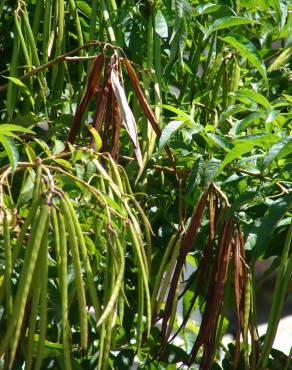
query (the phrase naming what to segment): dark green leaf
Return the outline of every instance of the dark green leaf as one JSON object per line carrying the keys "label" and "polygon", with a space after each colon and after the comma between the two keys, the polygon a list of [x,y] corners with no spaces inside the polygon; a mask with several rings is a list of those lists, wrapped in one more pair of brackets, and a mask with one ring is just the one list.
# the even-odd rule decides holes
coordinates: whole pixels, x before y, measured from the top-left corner
{"label": "dark green leaf", "polygon": [[288,154],[292,152],[292,136],[288,136],[283,139],[272,146],[269,151],[266,157],[263,162],[264,167],[266,167],[270,165],[273,161],[277,159],[277,158],[280,154],[282,150],[288,150]]}
{"label": "dark green leaf", "polygon": [[284,217],[286,213],[292,206],[292,192],[284,197],[274,201],[265,215],[261,220],[260,225],[255,229],[254,236],[254,245],[252,253],[252,258],[255,262],[265,251],[266,246],[270,236],[280,220]]}

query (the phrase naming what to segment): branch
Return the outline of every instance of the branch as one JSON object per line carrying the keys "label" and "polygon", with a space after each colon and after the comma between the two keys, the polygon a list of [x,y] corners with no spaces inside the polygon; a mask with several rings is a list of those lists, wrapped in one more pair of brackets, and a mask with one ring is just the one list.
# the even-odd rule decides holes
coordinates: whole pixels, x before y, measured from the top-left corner
{"label": "branch", "polygon": [[[54,65],[59,63],[63,61],[78,61],[87,60],[95,58],[95,56],[82,57],[70,58],[70,56],[79,52],[80,50],[89,48],[90,47],[95,45],[99,45],[100,46],[105,45],[105,43],[98,41],[90,41],[90,42],[81,46],[62,55],[61,55],[45,64],[38,67],[33,67],[33,69],[29,72],[17,78],[22,81],[29,77],[33,76]],[[4,91],[8,88],[8,83],[5,84],[0,86],[0,92]]]}

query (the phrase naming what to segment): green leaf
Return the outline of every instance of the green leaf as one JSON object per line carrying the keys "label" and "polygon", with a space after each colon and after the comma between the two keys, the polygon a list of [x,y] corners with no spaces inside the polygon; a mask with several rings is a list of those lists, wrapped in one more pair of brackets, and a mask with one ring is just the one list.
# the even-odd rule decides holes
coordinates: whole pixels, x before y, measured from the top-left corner
{"label": "green leaf", "polygon": [[17,78],[9,76],[6,76],[8,77],[4,77],[6,78],[12,82],[16,85],[26,90],[28,90],[27,86],[20,80]]}
{"label": "green leaf", "polygon": [[95,141],[95,150],[98,151],[100,150],[102,146],[102,142],[101,138],[99,134],[95,128],[91,126],[88,126],[88,129],[92,135]]}
{"label": "green leaf", "polygon": [[12,124],[0,124],[0,134],[8,135],[7,134],[7,132],[19,132],[31,134],[35,134],[34,131],[33,131],[29,129],[18,125]]}
{"label": "green leaf", "polygon": [[266,112],[262,111],[258,111],[260,112],[254,112],[247,116],[243,119],[235,123],[230,132],[233,135],[238,135],[249,127],[253,124],[254,124],[257,119],[262,118],[266,116]]}
{"label": "green leaf", "polygon": [[221,161],[215,158],[213,158],[203,164],[201,169],[202,173],[201,172],[202,182],[203,186],[207,186],[215,177],[219,168]]}
{"label": "green leaf", "polygon": [[242,95],[240,96],[244,96],[252,100],[266,108],[270,108],[271,106],[270,102],[261,94],[252,89],[241,89],[235,93],[235,96]]}
{"label": "green leaf", "polygon": [[164,103],[161,107],[170,111],[174,113],[176,113],[177,117],[178,118],[184,121],[188,121],[194,123],[194,122],[191,116],[186,113],[182,110],[174,107],[170,105],[166,105]]}
{"label": "green leaf", "polygon": [[25,84],[20,80],[19,79],[14,77],[8,76],[9,77],[4,77],[6,78],[12,82],[14,84],[22,89],[24,93],[28,96],[31,103],[32,107],[34,107],[34,100],[29,90]]}
{"label": "green leaf", "polygon": [[65,147],[64,143],[63,142],[59,140],[55,140],[54,143],[53,152],[52,150],[53,155],[55,155],[59,154],[64,151]]}
{"label": "green leaf", "polygon": [[207,2],[209,3],[203,4],[201,4],[196,7],[196,11],[198,15],[207,14],[213,13],[218,11],[219,10],[231,13],[232,14],[234,14],[233,10],[223,5],[220,5]]}
{"label": "green leaf", "polygon": [[265,80],[267,80],[266,69],[266,68],[256,48],[249,40],[244,37],[240,35],[236,34],[236,35],[224,37],[223,40],[227,43],[234,47],[243,57],[247,58],[250,63],[257,69]]}
{"label": "green leaf", "polygon": [[19,158],[19,154],[17,149],[12,139],[4,135],[0,135],[0,142],[4,148],[5,151],[8,157],[12,169],[13,174],[15,170],[16,169]]}
{"label": "green leaf", "polygon": [[253,148],[255,144],[252,142],[246,142],[237,145],[232,149],[230,150],[221,163],[216,173],[216,177],[217,176],[223,171],[224,167],[235,159],[240,158],[242,155],[247,153],[251,151]]}
{"label": "green leaf", "polygon": [[232,143],[231,143],[223,136],[213,133],[207,133],[206,136],[212,140],[215,143],[223,149],[227,151],[229,151],[233,147]]}
{"label": "green leaf", "polygon": [[118,370],[127,370],[131,368],[133,364],[135,355],[134,351],[131,349],[122,349],[124,350],[120,351],[114,361],[114,368]]}
{"label": "green leaf", "polygon": [[162,38],[167,38],[168,36],[168,28],[167,23],[163,14],[159,9],[156,13],[155,18],[155,32]]}
{"label": "green leaf", "polygon": [[184,124],[184,122],[180,121],[172,121],[163,129],[159,142],[159,149],[162,149],[168,142],[175,132],[177,132]]}
{"label": "green leaf", "polygon": [[292,136],[288,136],[273,145],[270,149],[265,159],[264,158],[263,164],[264,168],[265,168],[271,164],[272,162],[278,158],[283,150],[288,151],[287,155],[292,152]]}
{"label": "green leaf", "polygon": [[269,209],[263,217],[259,226],[255,227],[254,234],[254,245],[253,249],[252,256],[253,261],[255,261],[265,252],[265,248],[269,240],[270,236],[280,220],[283,218],[287,211],[291,209],[292,205],[292,193],[289,193],[288,195],[273,202]]}
{"label": "green leaf", "polygon": [[[173,364],[181,362],[186,362],[189,358],[188,354],[181,348],[172,344],[167,344],[167,345],[164,350],[160,357],[160,361],[163,363],[169,364]],[[156,346],[152,349],[155,351],[160,350],[160,346]]]}
{"label": "green leaf", "polygon": [[208,28],[207,35],[205,36],[209,36],[212,32],[231,27],[243,25],[241,24],[259,23],[255,21],[247,18],[235,16],[228,16],[220,19],[218,19]]}
{"label": "green leaf", "polygon": [[91,16],[92,10],[90,6],[84,1],[76,1],[76,5],[79,10],[85,15],[90,18]]}
{"label": "green leaf", "polygon": [[292,47],[288,47],[290,48],[285,49],[273,62],[268,69],[268,72],[272,72],[272,71],[276,70],[284,64],[289,61],[291,56],[292,56]]}

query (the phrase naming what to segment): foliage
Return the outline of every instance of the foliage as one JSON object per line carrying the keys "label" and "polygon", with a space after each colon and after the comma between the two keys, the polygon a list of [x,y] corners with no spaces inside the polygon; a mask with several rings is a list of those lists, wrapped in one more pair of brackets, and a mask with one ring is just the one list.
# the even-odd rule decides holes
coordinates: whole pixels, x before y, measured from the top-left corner
{"label": "foliage", "polygon": [[[143,0],[138,2],[127,0],[77,1],[73,0],[19,1],[10,2],[2,0],[0,4],[1,49],[0,100],[0,163],[0,328],[1,334],[0,351],[5,368],[48,369],[130,368],[136,359],[142,368],[177,368],[181,364],[198,366],[202,369],[263,369],[290,368],[288,357],[272,348],[275,335],[292,276],[291,234],[292,99],[291,80],[292,4],[290,0],[260,1]],[[257,283],[254,277],[255,262],[273,256],[274,260],[270,270],[277,273],[267,332],[263,338],[258,338],[256,327]],[[228,325],[226,312],[233,309],[237,318],[235,342],[221,356],[222,338]],[[191,314],[198,308],[203,316],[201,325],[192,321]],[[178,332],[185,345],[180,346],[173,338]],[[192,265],[190,280],[184,282],[184,274]],[[177,312],[180,299],[183,303],[182,319]]]}

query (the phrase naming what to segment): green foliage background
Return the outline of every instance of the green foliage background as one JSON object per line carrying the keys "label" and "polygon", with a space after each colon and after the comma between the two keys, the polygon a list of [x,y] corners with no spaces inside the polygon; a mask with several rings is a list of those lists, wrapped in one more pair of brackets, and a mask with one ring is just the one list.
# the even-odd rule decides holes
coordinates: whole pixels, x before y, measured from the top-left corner
{"label": "green foliage background", "polygon": [[[96,277],[94,281],[102,307],[106,307],[118,278],[119,264],[123,261],[125,268],[117,300],[102,328],[110,336],[108,342],[97,332],[95,319],[88,315],[88,349],[85,354],[79,351],[80,339],[80,323],[75,307],[81,301],[75,290],[72,256],[68,254],[68,279],[73,281],[69,306],[71,366],[64,359],[62,316],[59,293],[61,275],[57,275],[58,256],[54,251],[56,242],[51,224],[49,234],[47,341],[42,352],[43,366],[33,361],[35,368],[115,368],[129,368],[137,352],[141,368],[174,368],[187,359],[199,326],[190,319],[182,335],[185,343],[182,349],[170,343],[158,363],[156,356],[160,339],[159,326],[152,327],[148,340],[142,340],[151,318],[147,309],[147,294],[151,296],[162,259],[171,238],[179,233],[181,225],[187,226],[201,195],[212,182],[227,196],[230,206],[226,215],[239,223],[244,234],[246,262],[253,277],[255,262],[274,256],[272,270],[278,272],[266,337],[259,343],[258,360],[250,363],[251,368],[264,369],[290,368],[287,358],[271,349],[273,340],[292,276],[291,234],[292,106],[292,4],[290,0],[273,0],[257,1],[241,0],[212,2],[187,0],[148,1],[108,0],[77,1],[73,0],[9,1],[0,0],[0,6],[0,111],[1,175],[11,168],[1,184],[1,229],[0,281],[2,292],[7,281],[7,240],[4,235],[5,211],[13,250],[19,236],[19,229],[37,197],[44,198],[52,190],[45,167],[49,170],[57,187],[72,200],[90,255],[90,265]],[[134,150],[124,129],[120,138],[119,167],[105,155],[99,155],[89,150],[90,138],[88,129],[95,107],[93,98],[83,121],[80,134],[73,146],[65,147],[70,126],[85,86],[92,61],[89,57],[102,51],[104,44],[89,44],[66,58],[56,59],[70,51],[87,44],[92,40],[122,48],[136,71],[147,101],[153,109],[162,130],[161,137],[157,138],[136,97],[126,71],[123,66],[124,87],[130,107],[135,117],[144,166],[140,170],[134,158]],[[198,233],[192,242],[188,260],[198,267],[208,237],[209,217],[205,215]],[[15,297],[25,251],[25,242],[11,272],[11,297]],[[1,338],[10,326],[7,294],[1,293],[0,320]],[[17,349],[13,369],[19,369],[26,360],[27,333],[24,324],[23,337]],[[226,351],[223,363],[219,361],[220,339],[213,358],[213,368],[232,368],[232,349]],[[34,190],[39,157],[44,163],[39,193]],[[122,244],[124,258],[118,256],[119,245],[112,251],[112,239],[107,237],[107,231]],[[164,145],[171,149],[180,178],[178,182]],[[6,367],[11,348],[2,343],[0,349]],[[132,246],[136,242],[144,252],[143,264]],[[36,347],[39,342],[38,331],[41,320],[36,316],[36,337],[32,339]],[[243,359],[244,345],[242,340],[242,356],[237,369],[249,368]],[[102,195],[98,200],[90,192],[91,183]],[[225,297],[227,307],[234,309],[233,298]],[[172,271],[170,257],[163,272]],[[256,286],[252,285],[253,299],[256,307]],[[115,262],[112,281],[108,269]],[[158,310],[162,315],[167,295]],[[82,270],[86,293],[88,280]],[[92,297],[86,296],[87,306],[91,306]],[[122,303],[126,314],[119,315]],[[104,55],[111,56],[111,50],[107,48]],[[59,207],[58,194],[53,202]],[[112,216],[112,230],[107,227]]]}

